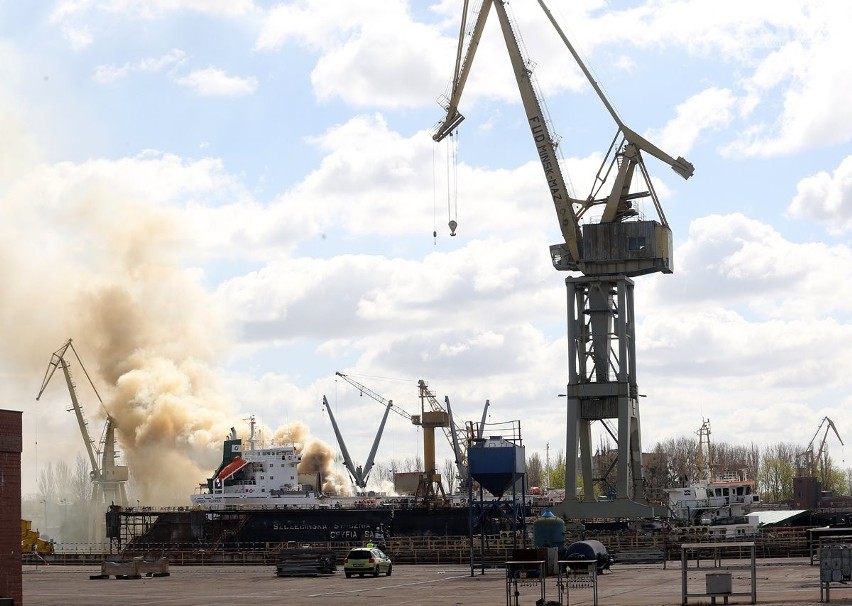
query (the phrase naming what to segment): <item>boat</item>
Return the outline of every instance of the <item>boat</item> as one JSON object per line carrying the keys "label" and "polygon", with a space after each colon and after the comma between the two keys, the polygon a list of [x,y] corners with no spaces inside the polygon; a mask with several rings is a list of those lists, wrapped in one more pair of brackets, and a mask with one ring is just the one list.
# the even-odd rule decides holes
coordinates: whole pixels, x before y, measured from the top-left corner
{"label": "boat", "polygon": [[668,507],[672,520],[676,526],[687,527],[703,527],[707,533],[716,535],[721,538],[728,538],[753,534],[756,530],[756,518],[748,516],[754,506],[760,503],[760,498],[755,481],[746,477],[745,471],[727,471],[714,475],[710,458],[710,421],[705,419],[699,431],[698,460],[698,479],[685,482],[682,486],[666,489]]}
{"label": "boat", "polygon": [[714,479],[703,479],[689,483],[681,487],[667,489],[668,506],[674,520],[687,525],[714,525],[747,523],[747,516],[755,505],[761,501],[754,481],[745,478],[743,472],[727,472]]}

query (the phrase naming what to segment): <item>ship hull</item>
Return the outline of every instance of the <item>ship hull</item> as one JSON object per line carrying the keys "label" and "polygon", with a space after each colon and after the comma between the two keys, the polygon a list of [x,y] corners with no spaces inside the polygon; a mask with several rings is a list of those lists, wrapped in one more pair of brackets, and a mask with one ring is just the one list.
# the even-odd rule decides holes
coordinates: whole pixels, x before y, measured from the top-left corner
{"label": "ship hull", "polygon": [[[184,544],[200,545],[224,542],[246,544],[333,542],[368,542],[379,532],[388,537],[415,536],[453,536],[468,535],[470,526],[470,513],[467,507],[413,507],[402,509],[379,508],[351,509],[310,508],[306,509],[242,509],[234,511],[191,509],[180,511],[138,511],[117,509],[118,523],[112,534],[123,546],[134,544],[151,547]],[[483,524],[489,533],[511,526],[504,520],[480,520],[473,514],[473,523],[476,533]]]}

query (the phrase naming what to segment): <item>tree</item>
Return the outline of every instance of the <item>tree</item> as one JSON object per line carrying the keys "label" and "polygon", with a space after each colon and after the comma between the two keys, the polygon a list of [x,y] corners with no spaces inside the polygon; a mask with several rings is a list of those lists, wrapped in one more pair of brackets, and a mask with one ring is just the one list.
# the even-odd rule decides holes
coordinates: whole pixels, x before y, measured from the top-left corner
{"label": "tree", "polygon": [[70,493],[73,501],[78,504],[87,504],[90,502],[93,489],[91,479],[88,460],[82,453],[78,453],[75,462],[75,467],[74,472],[71,478],[71,488]]}
{"label": "tree", "polygon": [[[566,464],[564,451],[560,450],[557,454],[550,470],[550,475],[549,480],[547,483],[550,488],[564,489],[565,485],[566,471]],[[576,460],[572,463],[576,465]]]}
{"label": "tree", "polygon": [[526,461],[526,478],[528,487],[541,486],[544,479],[544,471],[541,459],[538,453],[534,452]]}
{"label": "tree", "polygon": [[48,464],[48,466],[40,472],[38,482],[38,490],[40,499],[45,503],[51,503],[56,501],[56,492],[57,488],[54,468],[52,464]]}
{"label": "tree", "polygon": [[671,438],[657,445],[654,450],[664,458],[666,462],[665,478],[660,477],[663,488],[680,486],[685,482],[696,478],[698,473],[697,464],[697,455],[698,443],[697,439],[690,437]]}
{"label": "tree", "polygon": [[796,474],[796,454],[799,450],[794,444],[780,442],[767,446],[764,451],[757,479],[760,493],[765,501],[777,503],[783,502],[791,499],[793,495],[793,479]]}
{"label": "tree", "polygon": [[449,458],[446,458],[443,463],[443,470],[442,477],[447,493],[453,493],[455,492],[458,470],[455,461]]}
{"label": "tree", "polygon": [[827,484],[822,486],[822,490],[826,490],[837,496],[847,494],[846,489],[846,472],[839,469],[831,469],[829,475]]}
{"label": "tree", "polygon": [[60,500],[67,499],[73,495],[73,472],[67,461],[63,459],[56,463],[54,474],[56,485],[56,492]]}

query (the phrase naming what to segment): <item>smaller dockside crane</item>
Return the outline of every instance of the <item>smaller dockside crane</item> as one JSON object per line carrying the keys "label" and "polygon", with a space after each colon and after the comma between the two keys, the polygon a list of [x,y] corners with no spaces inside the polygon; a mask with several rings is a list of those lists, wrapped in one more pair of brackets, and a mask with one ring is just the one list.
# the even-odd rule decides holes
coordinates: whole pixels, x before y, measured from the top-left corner
{"label": "smaller dockside crane", "polygon": [[[418,500],[430,503],[447,499],[441,480],[441,476],[437,472],[435,461],[435,429],[449,427],[449,414],[443,410],[426,410],[423,402],[421,408],[421,415],[411,415],[384,398],[372,390],[343,373],[337,372],[336,374],[358,389],[362,395],[366,394],[386,407],[386,413],[391,410],[411,421],[412,424],[423,429],[423,444],[424,470],[419,480],[417,489],[415,494]],[[344,454],[346,460],[345,447],[338,433],[338,440]],[[350,469],[351,463],[346,465],[350,473],[357,472],[357,468]]]}
{"label": "smaller dockside crane", "polygon": [[[830,429],[833,431],[842,446],[845,444],[832,420],[826,416],[822,420],[806,449],[797,455],[797,472],[800,477],[808,477],[817,478],[823,487],[828,487],[831,467],[826,443]],[[817,440],[821,433],[822,437],[817,446]]]}
{"label": "smaller dockside crane", "polygon": [[[127,505],[126,484],[129,478],[128,467],[116,464],[117,456],[115,448],[115,421],[106,409],[100,396],[91,378],[85,368],[70,338],[59,349],[53,353],[36,399],[40,400],[50,380],[57,369],[61,369],[69,391],[71,402],[70,412],[74,412],[84,443],[91,467],[90,475],[92,483],[91,503],[98,505]],[[68,357],[69,350],[73,354],[91,386],[106,417],[106,422],[97,448],[89,433],[88,427],[71,372]]]}
{"label": "smaller dockside crane", "polygon": [[352,481],[358,488],[363,489],[366,487],[368,476],[374,464],[374,460],[389,413],[393,406],[392,401],[388,401],[384,414],[370,452],[364,465],[355,466],[350,456],[347,448],[326,396],[323,396],[323,405],[330,418],[344,461],[344,464],[349,474]]}

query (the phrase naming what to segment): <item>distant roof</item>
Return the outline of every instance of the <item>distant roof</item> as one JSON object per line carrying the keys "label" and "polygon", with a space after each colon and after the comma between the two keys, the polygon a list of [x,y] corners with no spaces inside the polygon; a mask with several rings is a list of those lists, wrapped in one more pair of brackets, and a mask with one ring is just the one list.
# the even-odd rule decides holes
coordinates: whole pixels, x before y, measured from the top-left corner
{"label": "distant roof", "polygon": [[747,515],[751,518],[756,516],[758,520],[758,524],[773,525],[782,523],[787,520],[788,520],[808,511],[808,510],[763,510],[759,511],[755,511]]}

